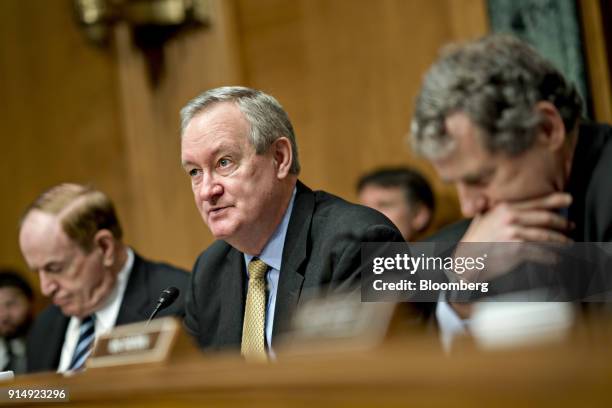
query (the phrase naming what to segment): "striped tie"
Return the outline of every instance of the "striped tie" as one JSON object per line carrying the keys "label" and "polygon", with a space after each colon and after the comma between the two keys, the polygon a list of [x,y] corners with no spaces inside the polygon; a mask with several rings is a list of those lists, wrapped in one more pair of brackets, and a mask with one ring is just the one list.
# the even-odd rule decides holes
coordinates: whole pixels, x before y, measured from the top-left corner
{"label": "striped tie", "polygon": [[244,318],[241,351],[242,355],[248,360],[267,360],[267,356],[265,348],[265,339],[264,335],[265,329],[266,301],[266,283],[265,276],[269,266],[255,257],[248,265],[249,278],[248,289]]}
{"label": "striped tie", "polygon": [[95,320],[93,314],[84,318],[81,323],[79,338],[70,364],[68,370],[73,371],[81,369],[85,362],[91,351],[95,336]]}

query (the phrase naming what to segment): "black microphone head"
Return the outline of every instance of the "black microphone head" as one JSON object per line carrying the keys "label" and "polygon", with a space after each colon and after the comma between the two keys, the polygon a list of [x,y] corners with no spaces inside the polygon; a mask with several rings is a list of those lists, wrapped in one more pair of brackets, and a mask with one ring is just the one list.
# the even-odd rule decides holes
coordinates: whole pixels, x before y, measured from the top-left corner
{"label": "black microphone head", "polygon": [[159,299],[158,302],[161,306],[160,310],[161,309],[165,308],[171,304],[176,300],[179,295],[180,291],[175,287],[167,287],[169,288],[164,289],[161,294]]}
{"label": "black microphone head", "polygon": [[180,292],[176,287],[168,287],[162,291],[156,306],[148,319],[147,326],[151,321],[157,314],[160,311],[171,305],[177,298]]}

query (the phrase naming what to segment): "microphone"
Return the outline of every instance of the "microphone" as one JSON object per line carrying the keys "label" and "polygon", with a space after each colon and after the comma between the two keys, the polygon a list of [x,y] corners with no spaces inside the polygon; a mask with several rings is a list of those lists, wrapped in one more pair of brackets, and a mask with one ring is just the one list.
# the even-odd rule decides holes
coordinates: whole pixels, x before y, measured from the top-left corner
{"label": "microphone", "polygon": [[179,295],[180,291],[175,287],[170,286],[162,291],[155,308],[148,319],[147,326],[151,321],[158,313],[160,311],[171,305],[175,301]]}

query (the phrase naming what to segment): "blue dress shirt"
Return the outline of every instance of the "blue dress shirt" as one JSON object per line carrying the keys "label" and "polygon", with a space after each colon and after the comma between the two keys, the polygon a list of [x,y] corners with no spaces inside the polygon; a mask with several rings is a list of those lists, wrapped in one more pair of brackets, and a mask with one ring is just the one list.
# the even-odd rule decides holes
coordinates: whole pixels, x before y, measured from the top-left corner
{"label": "blue dress shirt", "polygon": [[[265,337],[269,352],[273,355],[272,344],[271,345],[276,299],[280,270],[282,263],[282,257],[288,226],[294,203],[296,193],[296,189],[294,188],[290,202],[281,222],[258,257],[260,259],[270,267],[266,277],[268,292],[269,293],[266,308]],[[248,277],[248,263],[256,256],[243,253]]]}

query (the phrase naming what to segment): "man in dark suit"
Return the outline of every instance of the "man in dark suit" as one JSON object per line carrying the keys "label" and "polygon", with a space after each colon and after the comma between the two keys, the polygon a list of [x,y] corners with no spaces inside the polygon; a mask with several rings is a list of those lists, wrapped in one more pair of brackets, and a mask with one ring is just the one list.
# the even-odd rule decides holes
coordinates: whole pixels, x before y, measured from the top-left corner
{"label": "man in dark suit", "polygon": [[324,192],[314,192],[297,180],[300,168],[294,131],[286,113],[275,99],[257,90],[239,87],[225,87],[207,91],[189,102],[182,111],[182,164],[190,178],[196,203],[204,221],[218,240],[198,257],[186,301],[186,327],[204,349],[240,349],[245,358],[264,359],[272,352],[273,341],[284,331],[305,294],[355,290],[361,281],[361,242],[402,242],[401,234],[382,214],[367,208],[351,204]]}
{"label": "man in dark suit", "polygon": [[413,145],[418,152],[429,158],[441,177],[456,185],[463,214],[473,220],[463,240],[484,242],[512,240],[567,242],[568,238],[580,241],[609,241],[612,237],[612,191],[607,177],[612,169],[609,158],[612,154],[612,130],[609,125],[581,123],[583,102],[575,87],[549,62],[528,45],[510,36],[494,35],[450,49],[429,69],[418,97],[412,127]]}
{"label": "man in dark suit", "polygon": [[[82,368],[96,337],[111,330],[114,326],[146,320],[155,306],[162,290],[172,285],[183,291],[189,282],[187,272],[165,264],[151,262],[142,258],[122,242],[122,231],[112,203],[105,194],[86,186],[65,183],[55,186],[39,196],[27,210],[20,227],[19,242],[24,257],[30,269],[39,275],[42,294],[52,299],[53,303],[38,316],[28,336],[27,355],[29,372],[56,370],[61,372],[77,370]],[[159,315],[184,315],[184,301],[180,298]]]}
{"label": "man in dark suit", "polygon": [[[470,219],[438,234],[433,239],[459,242],[554,242],[589,241],[610,242],[612,238],[612,189],[609,178],[612,173],[612,127],[603,124],[581,123],[583,101],[574,86],[552,65],[527,44],[509,36],[495,35],[449,49],[441,55],[427,73],[417,101],[412,127],[413,144],[416,150],[428,158],[442,178],[456,185],[463,214]],[[454,310],[462,317],[470,317],[471,305],[453,304]],[[444,313],[437,313],[442,323],[452,310],[443,304]],[[446,326],[460,327],[456,320]]]}

